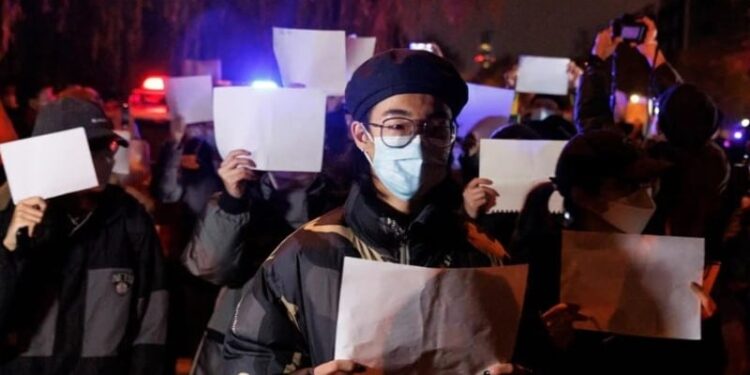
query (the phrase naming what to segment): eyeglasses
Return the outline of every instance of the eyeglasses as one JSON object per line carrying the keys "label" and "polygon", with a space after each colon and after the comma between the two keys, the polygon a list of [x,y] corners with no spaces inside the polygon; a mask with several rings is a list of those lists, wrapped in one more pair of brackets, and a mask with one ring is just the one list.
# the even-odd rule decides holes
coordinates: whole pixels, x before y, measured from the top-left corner
{"label": "eyeglasses", "polygon": [[456,138],[456,126],[453,120],[445,118],[437,118],[426,120],[415,120],[407,118],[397,117],[385,119],[382,124],[372,123],[368,123],[369,126],[379,128],[381,139],[386,146],[392,148],[402,148],[410,144],[417,135],[421,134],[424,141],[434,146],[443,148],[451,146]]}

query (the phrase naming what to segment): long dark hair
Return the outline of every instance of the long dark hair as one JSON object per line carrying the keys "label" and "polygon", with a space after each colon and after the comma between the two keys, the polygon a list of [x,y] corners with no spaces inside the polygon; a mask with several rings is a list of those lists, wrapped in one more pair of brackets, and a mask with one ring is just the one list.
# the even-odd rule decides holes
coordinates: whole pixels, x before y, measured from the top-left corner
{"label": "long dark hair", "polygon": [[[518,218],[517,224],[512,239],[513,247],[521,249],[527,248],[528,242],[542,234],[549,234],[554,233],[560,230],[561,224],[559,220],[549,212],[549,201],[551,197],[556,190],[555,185],[551,182],[544,182],[534,187],[527,196],[522,210]],[[570,204],[569,199],[565,199],[565,203]],[[565,207],[566,213],[569,207]]]}

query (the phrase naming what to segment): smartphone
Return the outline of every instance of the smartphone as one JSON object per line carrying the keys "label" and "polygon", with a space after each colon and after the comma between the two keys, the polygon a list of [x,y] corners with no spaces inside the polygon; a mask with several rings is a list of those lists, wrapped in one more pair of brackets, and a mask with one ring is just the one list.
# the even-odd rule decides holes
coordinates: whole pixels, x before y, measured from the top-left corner
{"label": "smartphone", "polygon": [[638,21],[636,17],[631,15],[625,15],[612,21],[613,37],[621,37],[626,42],[641,44],[645,39],[647,31],[647,26],[642,22]]}

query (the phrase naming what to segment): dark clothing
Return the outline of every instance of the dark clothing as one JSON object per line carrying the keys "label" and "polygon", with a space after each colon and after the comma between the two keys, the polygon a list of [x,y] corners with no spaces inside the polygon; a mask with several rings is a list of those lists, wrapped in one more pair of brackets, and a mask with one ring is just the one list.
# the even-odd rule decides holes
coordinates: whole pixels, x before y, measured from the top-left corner
{"label": "dark clothing", "polygon": [[670,162],[673,166],[666,171],[660,180],[660,187],[654,198],[657,209],[647,228],[647,233],[687,237],[700,237],[706,239],[706,257],[708,263],[720,261],[724,233],[730,217],[724,212],[725,194],[730,175],[730,167],[724,152],[720,147],[711,142],[707,142],[704,147],[696,150],[685,150],[677,148],[666,142],[659,142],[651,147],[649,152],[653,157]]}
{"label": "dark clothing", "polygon": [[476,220],[477,225],[486,233],[499,241],[505,249],[508,249],[510,258],[508,264],[518,264],[527,262],[527,258],[525,254],[519,254],[514,252],[511,246],[512,238],[518,218],[518,213],[514,212],[496,212],[479,215]]}
{"label": "dark clothing", "polygon": [[[108,186],[100,197],[100,205],[77,226],[51,201],[44,220],[31,240],[19,242],[19,247],[12,252],[0,247],[0,374],[73,374],[78,375],[101,374],[159,374],[163,372],[168,294],[164,286],[161,249],[153,224],[140,204],[118,187]],[[0,213],[1,232],[4,237],[13,213],[12,206]]]}
{"label": "dark clothing", "polygon": [[33,126],[26,121],[26,114],[20,107],[15,109],[6,109],[7,114],[19,139],[28,138],[31,134]]}
{"label": "dark clothing", "polygon": [[565,141],[569,140],[577,134],[577,131],[574,125],[563,117],[559,115],[551,115],[541,121],[529,121],[528,126],[537,133],[539,134],[539,139],[546,140],[554,140]]}
{"label": "dark clothing", "polygon": [[210,197],[222,189],[222,182],[216,171],[218,167],[217,153],[214,146],[206,140],[199,138],[191,138],[181,142],[168,142],[162,146],[154,178],[154,189],[155,195],[160,202],[167,203],[183,202],[193,217],[197,218],[203,211]]}
{"label": "dark clothing", "polygon": [[209,140],[213,134],[194,134],[200,130],[205,130],[201,125],[186,125],[185,134],[180,142],[168,141],[160,147],[158,161],[154,170],[151,187],[154,197],[159,201],[155,219],[161,228],[160,232],[167,257],[167,274],[171,294],[170,329],[168,337],[169,356],[176,358],[193,355],[203,336],[205,326],[212,312],[212,302],[216,299],[218,288],[195,277],[187,272],[180,261],[180,257],[190,239],[197,220],[205,208],[210,197],[222,189],[222,182],[217,172],[219,164],[218,153],[214,145]]}
{"label": "dark clothing", "polygon": [[194,275],[223,287],[216,301],[210,321],[194,362],[193,374],[221,374],[226,373],[222,356],[224,334],[229,330],[236,306],[242,295],[242,287],[255,273],[262,262],[280,242],[296,229],[308,221],[341,204],[345,197],[321,174],[308,188],[294,188],[283,191],[275,190],[271,185],[267,174],[258,182],[250,183],[245,197],[237,200],[224,192],[209,201],[203,217],[198,224],[192,240],[183,254],[183,264]]}
{"label": "dark clothing", "polygon": [[[264,264],[250,284],[237,309],[234,321],[225,341],[225,356],[231,373],[273,374],[288,373],[297,369],[316,366],[333,359],[341,275],[344,257],[351,257],[431,267],[476,267],[493,265],[493,259],[477,250],[468,242],[465,224],[457,212],[437,204],[430,204],[413,217],[398,213],[376,197],[374,192],[364,191],[358,186],[354,186],[344,207],[337,209],[306,225],[283,242]],[[445,202],[446,200],[428,198],[428,202]]]}
{"label": "dark clothing", "polygon": [[[556,348],[551,343],[539,315],[560,302],[560,288],[563,221],[546,213],[546,207],[536,207],[553,189],[551,183],[536,189],[529,195],[536,202],[524,208],[519,221],[519,230],[514,246],[529,254],[529,274],[523,313],[519,330],[514,362],[527,366],[535,370],[535,374],[661,374],[684,373],[707,375],[721,373],[722,359],[720,335],[717,318],[704,322],[701,341],[658,339],[625,336],[599,332],[577,331],[572,345],[565,349]],[[546,188],[547,192],[539,193]]]}
{"label": "dark clothing", "polygon": [[540,316],[560,301],[560,281],[562,237],[561,233],[562,219],[559,215],[550,215],[548,209],[548,201],[554,190],[552,183],[544,183],[530,192],[523,210],[519,215],[511,246],[511,254],[521,254],[528,262],[528,280],[513,360],[514,363],[533,369],[536,374],[556,374],[560,366],[561,357],[566,357],[564,353],[554,347]]}

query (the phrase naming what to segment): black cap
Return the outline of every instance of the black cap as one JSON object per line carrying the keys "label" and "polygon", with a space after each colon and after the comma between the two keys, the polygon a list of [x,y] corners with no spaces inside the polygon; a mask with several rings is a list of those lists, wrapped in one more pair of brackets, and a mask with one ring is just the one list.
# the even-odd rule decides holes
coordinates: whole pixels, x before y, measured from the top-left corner
{"label": "black cap", "polygon": [[81,99],[66,97],[53,102],[44,106],[38,114],[32,134],[32,136],[38,136],[76,128],[83,127],[89,140],[108,138],[115,140],[122,146],[127,147],[129,143],[113,131],[113,125],[100,106],[92,102]]}
{"label": "black cap", "polygon": [[455,119],[468,101],[468,87],[452,64],[431,52],[405,49],[392,49],[371,58],[358,68],[347,85],[345,95],[347,109],[356,121],[364,121],[366,116],[370,109],[383,100],[399,94],[429,94],[441,100],[450,108]]}
{"label": "black cap", "polygon": [[663,171],[669,167],[669,163],[648,157],[627,138],[617,132],[609,130],[591,130],[572,138],[564,148],[558,160],[556,168],[556,175],[553,180],[557,188],[563,196],[568,197],[573,186],[588,188],[598,187],[604,178],[614,178],[621,181],[646,182],[661,175]]}

